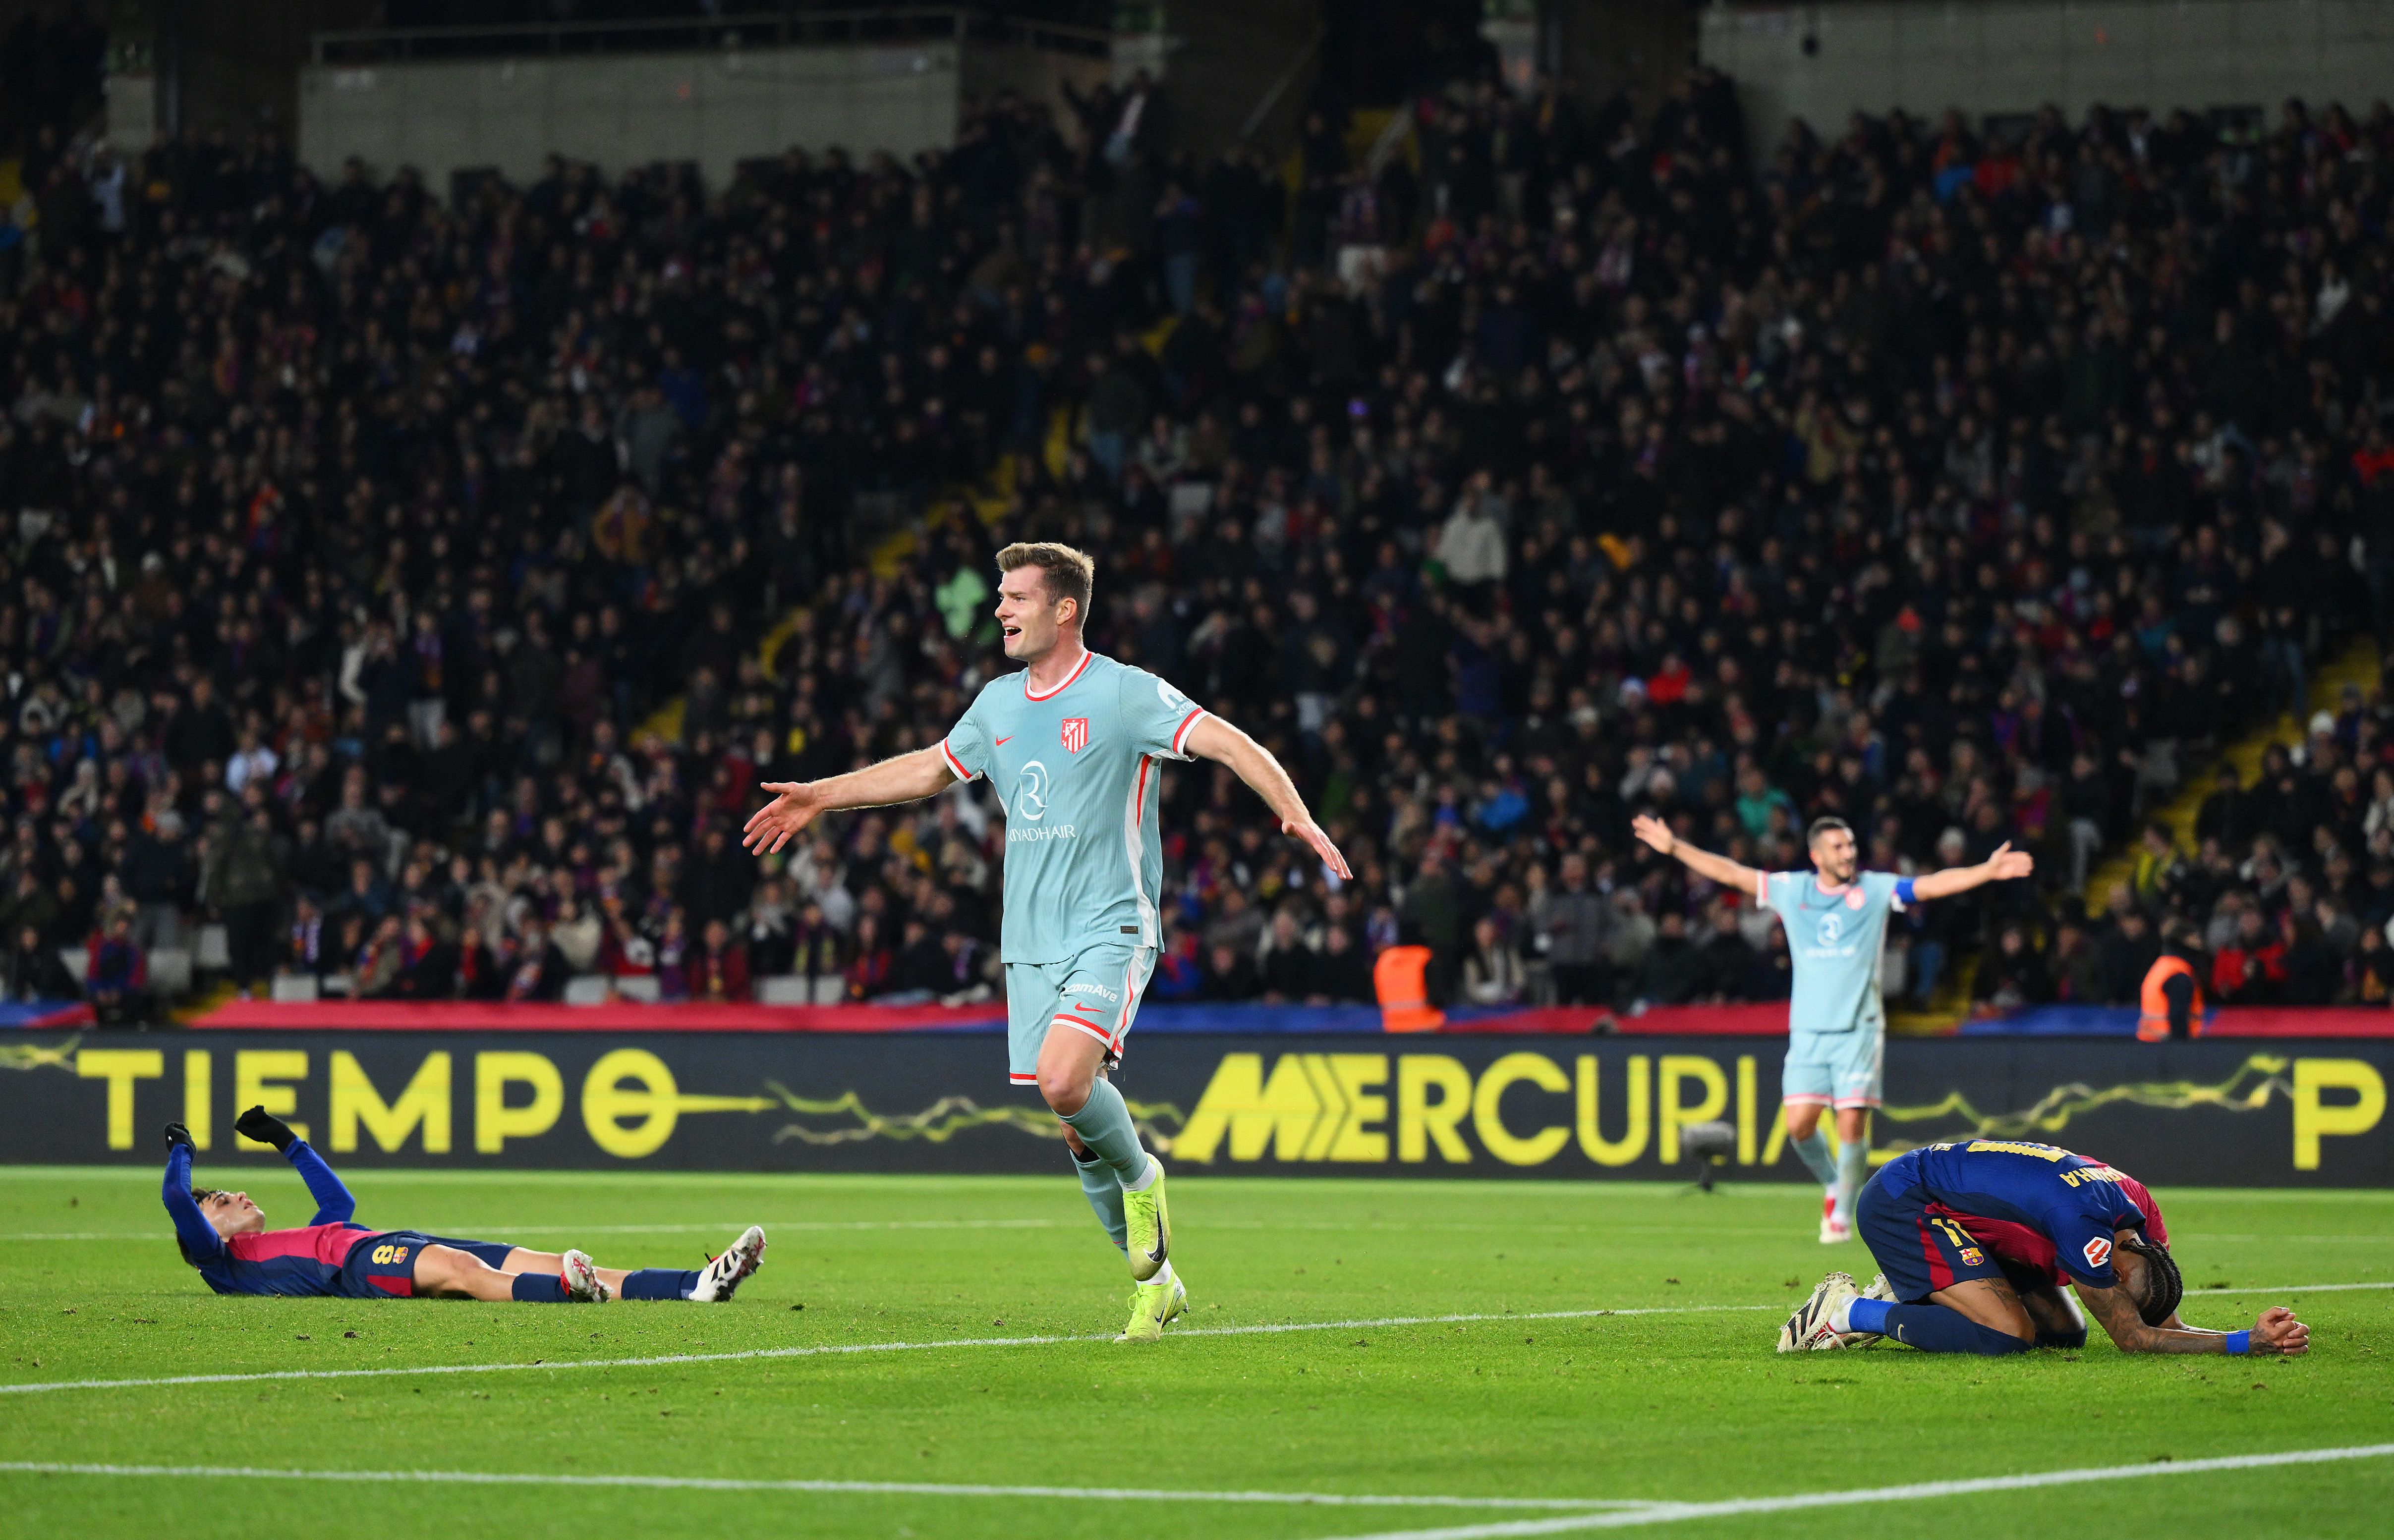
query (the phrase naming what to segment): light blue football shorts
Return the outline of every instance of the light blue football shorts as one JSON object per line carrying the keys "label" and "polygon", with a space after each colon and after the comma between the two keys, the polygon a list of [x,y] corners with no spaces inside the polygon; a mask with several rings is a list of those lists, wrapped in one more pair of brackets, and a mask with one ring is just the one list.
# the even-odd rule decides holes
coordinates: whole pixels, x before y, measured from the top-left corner
{"label": "light blue football shorts", "polygon": [[1884,1028],[1860,1027],[1840,1033],[1791,1031],[1789,1047],[1782,1069],[1782,1102],[1846,1108],[1878,1108],[1882,1103],[1885,1049]]}
{"label": "light blue football shorts", "polygon": [[1035,1085],[1038,1062],[1051,1029],[1078,1031],[1105,1045],[1110,1057],[1118,1059],[1155,966],[1155,949],[1128,944],[1099,943],[1069,959],[1048,963],[1006,963],[1009,1080],[1014,1085]]}

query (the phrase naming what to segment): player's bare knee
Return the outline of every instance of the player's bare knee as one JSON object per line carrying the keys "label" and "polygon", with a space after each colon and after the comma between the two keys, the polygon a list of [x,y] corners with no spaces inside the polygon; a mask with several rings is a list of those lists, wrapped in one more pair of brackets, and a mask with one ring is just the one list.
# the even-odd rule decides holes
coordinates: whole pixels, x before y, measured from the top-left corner
{"label": "player's bare knee", "polygon": [[1042,1095],[1047,1105],[1060,1116],[1068,1117],[1079,1112],[1086,1103],[1092,1090],[1092,1078],[1085,1070],[1071,1065],[1051,1066],[1043,1064],[1038,1071],[1037,1083]]}

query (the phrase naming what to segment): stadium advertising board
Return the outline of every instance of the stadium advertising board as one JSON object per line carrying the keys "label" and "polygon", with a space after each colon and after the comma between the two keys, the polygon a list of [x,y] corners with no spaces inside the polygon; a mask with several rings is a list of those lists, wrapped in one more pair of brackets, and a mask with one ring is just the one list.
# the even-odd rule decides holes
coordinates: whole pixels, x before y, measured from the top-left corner
{"label": "stadium advertising board", "polygon": [[[1029,1092],[1006,1086],[1001,1043],[986,1034],[220,1033],[178,1037],[26,1032],[0,1048],[0,1162],[151,1162],[164,1122],[186,1122],[205,1157],[269,1157],[230,1128],[238,1109],[263,1103],[346,1166],[888,1171],[1051,1171],[1063,1157],[1054,1120]],[[1136,1038],[1122,1088],[1151,1142],[1179,1168],[1227,1173],[1651,1178],[1688,1173],[1681,1142],[1690,1125],[1723,1120],[1736,1131],[1726,1179],[1806,1180],[1775,1116],[1782,1039],[1356,1036],[1299,1038],[1208,1036]],[[1885,1153],[1953,1137],[2045,1140],[2089,1152],[2155,1182],[2371,1186],[2394,1184],[2394,1125],[2385,1116],[2394,1043],[2202,1041],[2159,1047],[2111,1041],[1895,1040],[1888,1043],[1887,1102],[1874,1142]]]}

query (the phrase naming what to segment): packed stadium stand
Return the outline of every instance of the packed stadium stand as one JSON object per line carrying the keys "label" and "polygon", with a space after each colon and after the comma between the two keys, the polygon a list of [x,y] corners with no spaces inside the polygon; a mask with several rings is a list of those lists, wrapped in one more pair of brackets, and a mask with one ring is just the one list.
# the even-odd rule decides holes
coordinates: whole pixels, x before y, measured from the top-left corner
{"label": "packed stadium stand", "polygon": [[[1755,164],[1732,82],[1699,69],[1653,113],[1467,85],[1419,98],[1387,136],[1319,109],[1285,165],[1241,153],[1190,164],[1110,89],[1058,113],[1009,96],[975,107],[953,150],[913,162],[799,149],[715,188],[671,165],[609,177],[562,159],[533,185],[311,176],[280,142],[195,136],[118,155],[46,141],[20,166],[28,210],[0,241],[0,441],[8,840],[0,856],[9,998],[87,997],[103,1021],[152,1021],[196,985],[401,998],[677,998],[957,999],[993,989],[1001,813],[977,790],[834,822],[784,862],[739,848],[759,780],[810,777],[932,741],[995,671],[992,553],[1016,538],[1072,541],[1098,559],[1092,645],[1165,676],[1276,750],[1352,860],[1358,881],[1335,890],[1224,770],[1183,765],[1165,780],[1169,920],[1156,1000],[1371,1000],[1376,953],[1426,944],[1436,1000],[1676,1004],[1783,998],[1790,963],[1774,919],[1627,838],[1638,809],[1750,864],[1802,868],[1808,819],[1847,817],[1874,868],[1915,871],[2031,847],[2039,877],[1902,916],[1886,969],[1892,997],[2013,1005],[2131,1000],[2166,928],[2226,1001],[2387,1005],[2394,992],[2394,746],[2374,670],[2330,695],[2318,672],[2386,637],[2394,564],[2387,221],[2394,114],[2292,102],[2252,128],[2171,112],[2045,114],[1997,136],[1899,115],[1794,132]],[[2221,777],[2190,829],[2152,820],[2283,717],[2294,724],[2253,776]],[[2117,891],[2081,892],[2122,851],[2138,856]]]}

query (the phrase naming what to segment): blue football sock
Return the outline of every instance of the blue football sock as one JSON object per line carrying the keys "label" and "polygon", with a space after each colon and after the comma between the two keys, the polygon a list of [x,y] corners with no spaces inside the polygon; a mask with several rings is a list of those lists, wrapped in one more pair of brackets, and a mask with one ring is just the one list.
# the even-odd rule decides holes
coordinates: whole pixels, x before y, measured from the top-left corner
{"label": "blue football sock", "polygon": [[1848,1321],[1855,1331],[1875,1331],[1924,1351],[2000,1356],[2029,1351],[2034,1343],[1979,1324],[1944,1306],[1933,1304],[1895,1304],[1875,1300],[1859,1300],[1849,1307]]}
{"label": "blue football sock", "polygon": [[1094,1081],[1087,1102],[1072,1115],[1058,1115],[1072,1128],[1085,1147],[1099,1157],[1120,1181],[1126,1183],[1143,1180],[1149,1168],[1149,1156],[1141,1146],[1137,1129],[1121,1093],[1101,1077]]}
{"label": "blue football sock", "polygon": [[1085,1158],[1077,1153],[1073,1157],[1073,1164],[1087,1201],[1116,1248],[1126,1251],[1126,1228],[1121,1182],[1112,1168],[1092,1152]]}
{"label": "blue football sock", "polygon": [[626,1300],[668,1299],[685,1299],[697,1285],[701,1275],[699,1272],[664,1269],[644,1269],[628,1272],[618,1293],[620,1299]]}
{"label": "blue football sock", "polygon": [[521,1302],[570,1302],[570,1298],[565,1291],[561,1279],[553,1273],[520,1273],[513,1277],[513,1299]]}
{"label": "blue football sock", "polygon": [[1857,1139],[1841,1144],[1836,1155],[1835,1186],[1835,1217],[1842,1222],[1851,1225],[1855,1198],[1863,1181],[1869,1150],[1865,1140]]}
{"label": "blue football sock", "polygon": [[1824,1188],[1835,1186],[1838,1180],[1838,1168],[1830,1152],[1826,1134],[1817,1125],[1811,1134],[1801,1140],[1791,1141],[1791,1146]]}

